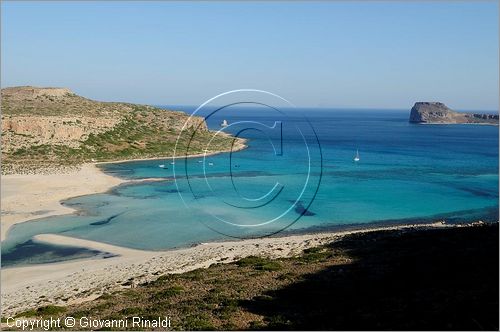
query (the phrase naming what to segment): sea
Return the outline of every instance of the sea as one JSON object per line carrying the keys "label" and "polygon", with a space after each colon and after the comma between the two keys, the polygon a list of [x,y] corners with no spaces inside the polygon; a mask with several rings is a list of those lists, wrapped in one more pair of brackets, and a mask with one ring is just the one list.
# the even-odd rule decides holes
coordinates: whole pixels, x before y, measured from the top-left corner
{"label": "sea", "polygon": [[[421,125],[408,123],[409,110],[299,108],[278,110],[257,106],[236,105],[220,110],[213,110],[206,115],[207,126],[218,133],[205,145],[208,150],[213,149],[219,135],[230,133],[246,140],[247,146],[244,150],[184,159],[201,128],[187,128],[180,136],[175,159],[135,161],[100,165],[101,170],[111,175],[136,181],[118,186],[105,193],[71,198],[62,203],[77,210],[73,214],[38,219],[13,226],[2,244],[2,267],[19,266],[93,257],[99,259],[110,257],[105,253],[83,248],[56,246],[33,241],[34,235],[49,233],[96,241],[131,248],[149,250],[165,250],[195,246],[199,243],[345,229],[442,221],[449,223],[462,223],[474,221],[497,222],[499,218],[499,126],[479,125]],[[227,120],[227,128],[220,125]]]}

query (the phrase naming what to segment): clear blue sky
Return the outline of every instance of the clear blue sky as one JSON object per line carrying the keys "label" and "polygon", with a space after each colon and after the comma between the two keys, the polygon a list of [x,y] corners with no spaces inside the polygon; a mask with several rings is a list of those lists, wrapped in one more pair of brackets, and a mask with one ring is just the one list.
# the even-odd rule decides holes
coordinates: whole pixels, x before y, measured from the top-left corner
{"label": "clear blue sky", "polygon": [[410,108],[415,101],[441,101],[456,109],[498,110],[499,77],[498,2],[333,2],[257,2],[253,3],[233,2],[105,2],[3,2],[2,10],[1,86],[29,85],[69,87],[79,94],[98,100],[116,100],[154,104],[198,105],[216,94],[237,88],[254,88],[274,92],[300,106],[325,107]]}

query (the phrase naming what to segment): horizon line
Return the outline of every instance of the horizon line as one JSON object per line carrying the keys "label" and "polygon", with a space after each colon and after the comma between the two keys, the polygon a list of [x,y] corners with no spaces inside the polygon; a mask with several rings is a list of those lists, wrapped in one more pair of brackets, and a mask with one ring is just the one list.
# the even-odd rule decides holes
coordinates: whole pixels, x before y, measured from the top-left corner
{"label": "horizon line", "polygon": [[[358,106],[296,106],[295,109],[308,109],[331,110],[373,110],[396,111],[410,111],[413,105],[406,107],[388,107],[372,106],[368,107]],[[200,105],[190,104],[167,104],[135,102],[120,100],[103,100],[95,99],[78,94],[76,94],[84,98],[85,98],[100,102],[112,102],[147,105],[160,108],[163,107],[181,107],[196,108]],[[59,89],[66,88],[72,91],[74,90],[72,88],[57,86],[49,86],[25,85],[10,85],[4,86],[0,84],[0,89],[11,88],[17,88],[24,87],[48,89],[54,88]],[[459,112],[469,112],[474,111],[492,113],[500,113],[498,108],[496,109],[490,109],[450,108],[453,110]],[[414,104],[418,102],[439,102],[437,101],[416,101]],[[253,107],[243,105],[242,107]],[[295,108],[287,108],[291,110]],[[217,106],[223,106],[222,104]]]}

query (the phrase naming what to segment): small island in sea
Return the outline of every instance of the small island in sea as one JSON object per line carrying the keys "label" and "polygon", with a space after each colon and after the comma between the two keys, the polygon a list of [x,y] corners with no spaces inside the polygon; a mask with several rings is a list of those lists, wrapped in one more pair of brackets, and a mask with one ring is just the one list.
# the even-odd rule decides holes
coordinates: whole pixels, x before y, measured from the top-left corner
{"label": "small island in sea", "polygon": [[409,121],[410,123],[433,124],[481,124],[498,125],[499,121],[499,114],[470,113],[456,112],[447,107],[444,103],[438,102],[416,102],[410,112]]}

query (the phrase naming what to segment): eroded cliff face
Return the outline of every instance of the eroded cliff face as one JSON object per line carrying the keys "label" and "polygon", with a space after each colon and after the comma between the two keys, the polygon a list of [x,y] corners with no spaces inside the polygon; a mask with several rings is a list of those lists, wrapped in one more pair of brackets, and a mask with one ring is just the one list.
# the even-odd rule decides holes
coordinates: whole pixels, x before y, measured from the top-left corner
{"label": "eroded cliff face", "polygon": [[413,123],[446,124],[498,124],[499,118],[498,114],[463,113],[454,111],[449,108],[444,104],[439,102],[417,102],[412,108],[410,112],[409,122]]}
{"label": "eroded cliff face", "polygon": [[26,116],[2,116],[2,133],[3,147],[7,152],[21,148],[25,148],[35,144],[46,144],[65,145],[74,148],[80,146],[81,142],[87,139],[90,134],[96,134],[110,130],[121,120],[110,118],[105,119],[86,117]]}

